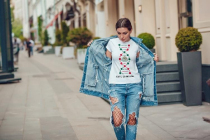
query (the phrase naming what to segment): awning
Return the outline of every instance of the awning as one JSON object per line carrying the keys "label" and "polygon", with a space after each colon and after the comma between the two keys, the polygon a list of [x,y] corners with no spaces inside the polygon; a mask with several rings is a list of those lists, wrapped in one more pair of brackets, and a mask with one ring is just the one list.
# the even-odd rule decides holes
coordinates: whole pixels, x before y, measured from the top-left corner
{"label": "awning", "polygon": [[63,11],[60,12],[57,14],[55,16],[52,20],[46,27],[46,29],[51,26],[53,26],[54,21],[55,21],[62,12]]}

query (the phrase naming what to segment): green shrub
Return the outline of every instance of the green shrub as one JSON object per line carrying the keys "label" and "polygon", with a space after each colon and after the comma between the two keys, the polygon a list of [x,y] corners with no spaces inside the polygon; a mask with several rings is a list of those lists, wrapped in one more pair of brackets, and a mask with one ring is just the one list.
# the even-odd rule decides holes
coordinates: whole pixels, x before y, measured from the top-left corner
{"label": "green shrub", "polygon": [[100,39],[100,37],[94,37],[93,40]]}
{"label": "green shrub", "polygon": [[67,37],[69,31],[69,27],[67,25],[65,21],[64,21],[61,23],[62,29],[61,39],[63,44],[68,46],[69,44],[69,42],[66,37]]}
{"label": "green shrub", "polygon": [[61,36],[62,38],[62,31],[58,29],[57,29],[55,34],[55,38],[56,40],[54,44],[54,46],[62,46],[63,45],[62,40]]}
{"label": "green shrub", "polygon": [[39,42],[42,42],[43,40],[42,33],[43,35],[42,27],[43,29],[42,25],[43,27],[42,23],[43,24],[42,16],[39,16],[38,19],[38,30]]}
{"label": "green shrub", "polygon": [[195,51],[199,49],[201,44],[202,44],[202,37],[200,32],[195,28],[191,27],[186,27],[188,28],[184,28],[180,30],[179,31],[176,36],[175,41],[175,43],[180,52],[187,52],[195,50]]}
{"label": "green shrub", "polygon": [[23,36],[22,30],[23,28],[22,21],[19,19],[15,19],[12,23],[12,31],[14,34],[14,36],[19,38],[19,37]]}
{"label": "green shrub", "polygon": [[140,38],[144,40],[142,41],[149,49],[153,49],[155,45],[155,40],[153,36],[149,33],[142,33],[138,35],[138,38]]}
{"label": "green shrub", "polygon": [[49,45],[49,42],[50,38],[47,30],[45,30],[44,33],[43,46]]}
{"label": "green shrub", "polygon": [[74,28],[76,29],[71,29],[73,30],[69,31],[67,38],[68,41],[71,42],[75,43],[76,44],[78,48],[84,48],[84,46],[86,46],[88,42],[92,39],[92,33],[86,28]]}

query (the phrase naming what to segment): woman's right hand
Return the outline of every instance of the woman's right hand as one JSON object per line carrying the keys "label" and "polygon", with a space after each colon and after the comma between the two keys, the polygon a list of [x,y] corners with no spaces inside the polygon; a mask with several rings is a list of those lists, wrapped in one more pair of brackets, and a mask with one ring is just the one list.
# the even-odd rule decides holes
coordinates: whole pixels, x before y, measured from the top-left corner
{"label": "woman's right hand", "polygon": [[87,46],[90,46],[93,41],[94,40],[92,40],[88,42]]}

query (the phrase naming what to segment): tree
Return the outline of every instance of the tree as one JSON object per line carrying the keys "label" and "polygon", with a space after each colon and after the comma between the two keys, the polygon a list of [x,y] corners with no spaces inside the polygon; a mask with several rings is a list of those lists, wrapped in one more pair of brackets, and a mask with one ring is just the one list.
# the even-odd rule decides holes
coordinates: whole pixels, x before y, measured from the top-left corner
{"label": "tree", "polygon": [[19,19],[15,19],[12,23],[12,32],[13,32],[15,37],[21,38],[23,36],[22,31],[23,26],[22,25],[22,21]]}
{"label": "tree", "polygon": [[62,32],[61,37],[62,41],[65,45],[69,45],[69,43],[66,38],[68,34],[69,30],[69,28],[65,22],[64,20],[61,24],[62,28]]}
{"label": "tree", "polygon": [[56,40],[54,44],[55,46],[59,46],[63,45],[62,40],[62,31],[58,29],[57,29],[55,34]]}
{"label": "tree", "polygon": [[38,19],[38,32],[39,40],[41,43],[43,39],[42,34],[42,22],[43,24],[42,16],[39,16]]}
{"label": "tree", "polygon": [[47,30],[45,30],[44,33],[44,39],[43,46],[45,46],[49,44],[49,42],[50,38]]}
{"label": "tree", "polygon": [[23,38],[22,30],[23,26],[22,25],[22,21],[19,19],[15,19],[14,16],[14,7],[12,7],[10,8],[11,16],[11,20],[12,28],[12,32],[13,32],[15,37],[22,38]]}
{"label": "tree", "polygon": [[69,31],[67,38],[67,40],[76,44],[78,48],[83,48],[92,38],[92,33],[86,28],[74,28],[76,29],[71,29],[73,30]]}
{"label": "tree", "polygon": [[15,21],[14,20],[14,7],[10,7],[11,18],[11,22]]}

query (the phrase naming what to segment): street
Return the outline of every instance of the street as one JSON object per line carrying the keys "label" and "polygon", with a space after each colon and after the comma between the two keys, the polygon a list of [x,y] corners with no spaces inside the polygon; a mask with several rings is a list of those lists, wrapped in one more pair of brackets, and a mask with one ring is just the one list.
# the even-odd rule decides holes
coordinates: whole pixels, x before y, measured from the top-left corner
{"label": "street", "polygon": [[[18,69],[14,76],[23,78],[19,83],[3,84],[0,85],[0,140],[116,140],[115,135],[109,120],[111,113],[109,104],[107,102],[100,98],[79,93],[80,84],[82,76],[82,72],[79,68],[76,59],[71,59],[65,60],[61,57],[57,57],[53,54],[47,55],[35,53],[31,58],[27,58],[27,51],[20,51]],[[137,140],[210,140],[210,123],[203,121],[202,116],[210,116],[210,104],[204,102],[202,106],[185,107],[182,103],[162,105],[155,107],[140,107],[140,114],[138,127]]]}

